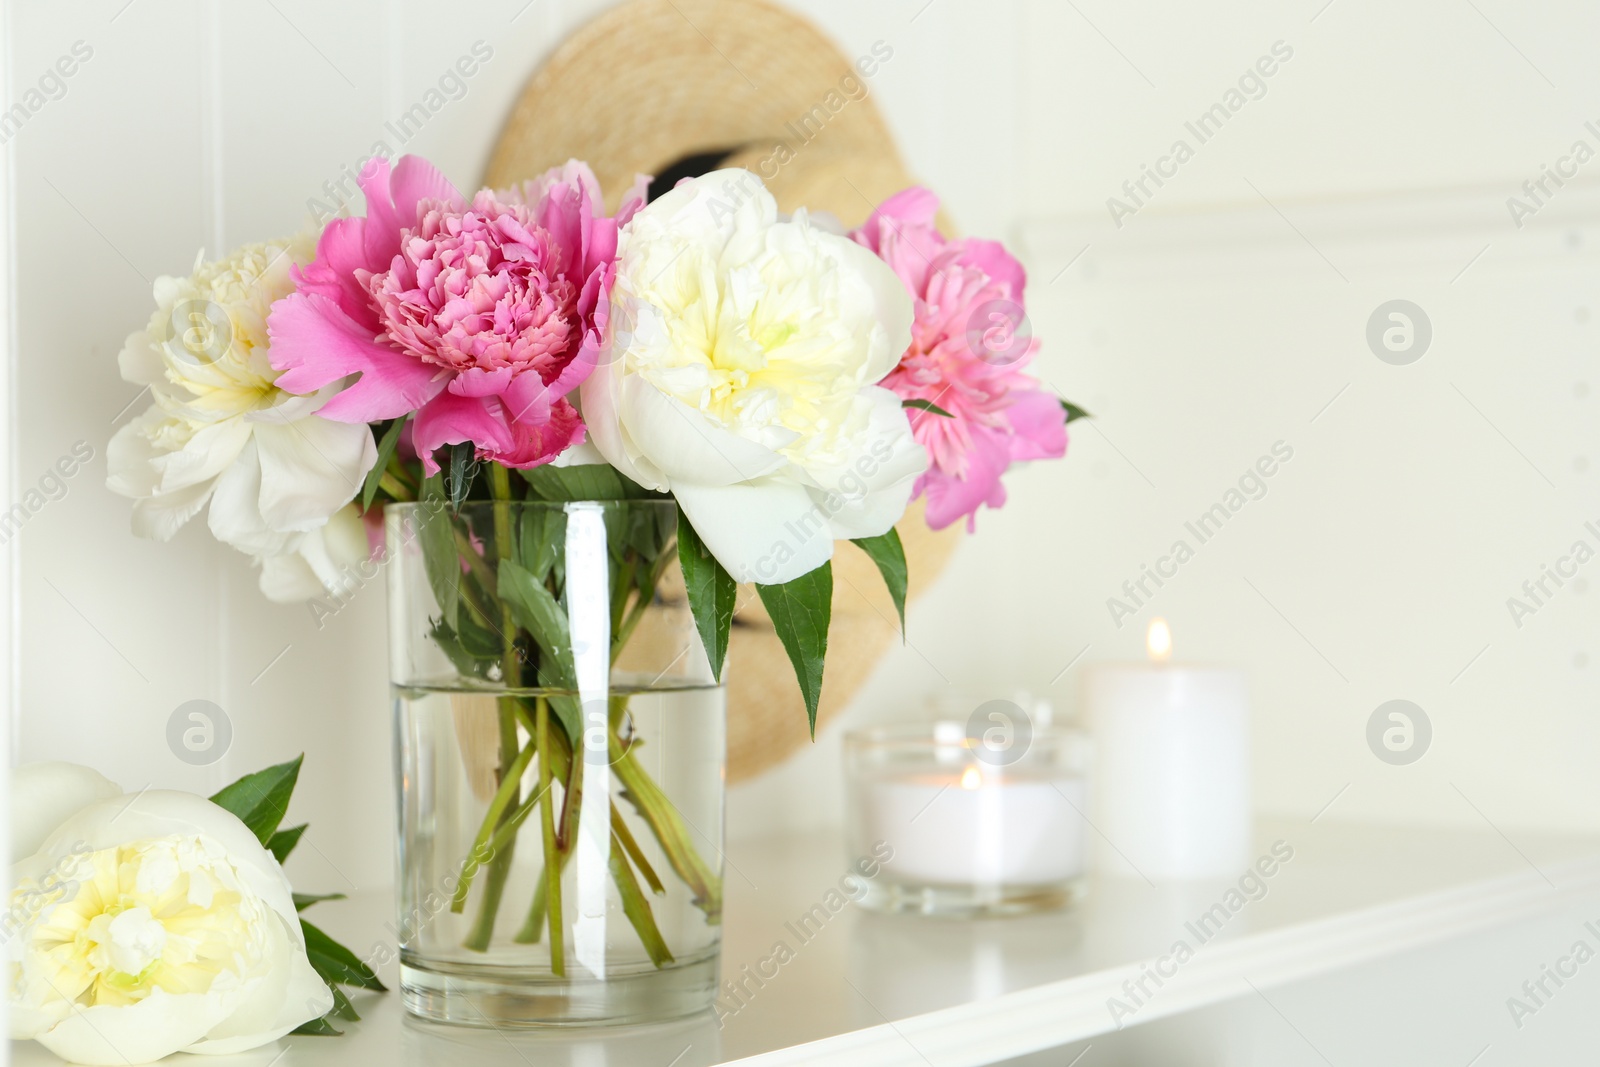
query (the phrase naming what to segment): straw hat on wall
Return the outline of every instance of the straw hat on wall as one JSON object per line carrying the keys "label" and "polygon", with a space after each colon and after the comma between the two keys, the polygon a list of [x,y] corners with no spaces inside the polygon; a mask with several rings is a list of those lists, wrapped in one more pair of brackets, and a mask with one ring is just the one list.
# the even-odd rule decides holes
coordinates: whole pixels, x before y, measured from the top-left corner
{"label": "straw hat on wall", "polygon": [[[894,50],[880,41],[860,57],[845,56],[806,19],[762,0],[632,0],[608,11],[570,36],[534,74],[500,136],[485,184],[506,187],[575,157],[589,163],[613,206],[639,173],[654,175],[668,186],[678,178],[726,166],[743,166],[761,177],[785,213],[802,206],[831,215],[848,228],[863,222],[876,204],[914,182],[897,156],[890,134],[872,99],[871,80]],[[728,745],[730,781],[746,779],[779,762],[808,742],[805,710],[787,657],[754,591],[742,589],[730,644]],[[894,608],[873,565],[856,546],[841,542],[836,551],[833,617],[819,725],[844,708],[891,643],[899,639]],[[942,569],[960,538],[956,528],[929,531],[919,502],[898,525],[909,562],[912,598]]]}

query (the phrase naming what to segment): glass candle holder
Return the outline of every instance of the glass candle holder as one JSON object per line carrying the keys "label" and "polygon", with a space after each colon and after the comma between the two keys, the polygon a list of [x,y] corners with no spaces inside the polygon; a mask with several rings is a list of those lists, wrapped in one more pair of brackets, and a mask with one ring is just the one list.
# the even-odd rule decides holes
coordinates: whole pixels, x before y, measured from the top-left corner
{"label": "glass candle holder", "polygon": [[878,911],[957,917],[1022,914],[1066,907],[1080,898],[1085,886],[1087,855],[1088,741],[1080,731],[1037,727],[1021,737],[1007,734],[1003,740],[952,721],[859,730],[843,740],[847,791],[846,834],[851,857],[872,857],[879,861],[858,903]]}

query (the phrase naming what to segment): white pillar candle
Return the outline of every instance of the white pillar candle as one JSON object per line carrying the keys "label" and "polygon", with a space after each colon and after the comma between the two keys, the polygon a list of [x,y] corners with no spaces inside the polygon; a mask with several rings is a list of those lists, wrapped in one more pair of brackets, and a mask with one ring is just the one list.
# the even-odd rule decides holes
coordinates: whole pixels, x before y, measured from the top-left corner
{"label": "white pillar candle", "polygon": [[1251,836],[1249,723],[1244,672],[1226,667],[1169,663],[1170,632],[1160,618],[1150,624],[1148,664],[1103,664],[1088,671],[1086,702],[1097,746],[1094,818],[1108,848],[1102,868],[1114,871],[1130,864],[1151,880],[1234,877],[1249,863]]}

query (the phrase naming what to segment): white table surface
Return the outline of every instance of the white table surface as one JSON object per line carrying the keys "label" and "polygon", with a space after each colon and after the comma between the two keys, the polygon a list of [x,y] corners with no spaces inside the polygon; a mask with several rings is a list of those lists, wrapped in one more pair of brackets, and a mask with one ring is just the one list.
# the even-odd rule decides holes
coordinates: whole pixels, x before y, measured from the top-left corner
{"label": "white table surface", "polygon": [[[779,938],[796,948],[795,957],[736,1013],[719,1022],[712,1014],[675,1025],[560,1034],[442,1028],[405,1018],[396,994],[357,994],[353,999],[364,1017],[341,1038],[296,1037],[247,1055],[193,1061],[219,1067],[429,1064],[691,1067],[751,1058],[760,1063],[904,1064],[948,1067],[993,1062],[1114,1030],[1106,1000],[1181,937],[1196,943],[1184,926],[1220,900],[1229,883],[1151,886],[1137,878],[1095,878],[1086,901],[1067,914],[965,923],[876,914],[849,905],[803,946],[785,926],[809,910],[847,869],[836,834],[747,843],[731,847],[726,882],[723,978],[770,955]],[[1128,1021],[1136,1025],[1221,1002],[1249,987],[1269,988],[1547,913],[1585,899],[1600,899],[1600,840],[1322,823],[1260,825],[1258,855],[1280,838],[1293,846],[1295,857],[1266,882],[1266,895],[1249,903]],[[314,920],[360,953],[388,937],[382,925],[392,919],[387,898],[371,897],[318,905]],[[60,1062],[32,1043],[12,1043],[12,1062],[30,1066]],[[392,964],[381,977],[394,986]]]}

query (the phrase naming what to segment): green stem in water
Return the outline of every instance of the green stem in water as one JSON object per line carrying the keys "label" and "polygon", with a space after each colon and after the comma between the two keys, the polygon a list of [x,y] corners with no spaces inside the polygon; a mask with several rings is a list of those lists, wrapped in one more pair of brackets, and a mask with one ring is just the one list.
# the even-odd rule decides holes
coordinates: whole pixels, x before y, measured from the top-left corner
{"label": "green stem in water", "polygon": [[[463,903],[479,863],[489,864],[482,908],[467,945],[486,949],[489,944],[517,833],[536,806],[539,810],[544,864],[526,919],[514,940],[519,943],[537,943],[546,928],[551,932],[551,971],[564,976],[564,928],[561,905],[561,878],[575,849],[582,800],[581,765],[564,730],[549,723],[553,713],[545,696],[535,699],[530,713],[529,698],[507,695],[500,699],[503,780],[464,867],[457,895]],[[690,889],[709,923],[720,922],[722,883],[700,856],[680,813],[631,752],[622,753],[620,729],[627,707],[627,696],[612,696],[609,745],[614,776],[659,843],[672,869]],[[628,919],[657,967],[673,961],[634,869],[653,893],[664,894],[666,889],[616,805],[606,798],[611,814],[611,873]],[[613,661],[642,620],[653,600],[653,592],[672,557],[670,551],[654,561],[642,576],[634,564],[612,605],[614,629]],[[500,559],[515,557],[509,478],[503,467],[490,467],[490,489],[495,502],[495,556]],[[506,651],[502,664],[507,687],[515,691],[521,684],[524,664],[514,644],[518,631],[505,606],[499,604]],[[495,573],[470,540],[457,530],[457,549],[477,584],[494,597]],[[536,795],[522,798],[518,784],[533,752],[539,755],[539,787]],[[524,750],[515,749],[517,727],[532,737]],[[558,781],[564,788],[558,816],[552,791]],[[629,605],[633,582],[641,582],[637,598]],[[504,743],[511,738],[509,757]]]}
{"label": "green stem in water", "polygon": [[[664,894],[666,889],[637,842],[615,803],[610,803],[611,827],[614,837],[655,894]],[[658,960],[652,938],[665,950],[648,901],[641,897],[630,909],[626,906],[624,911],[658,966],[673,959],[669,953]],[[514,939],[517,943],[530,944],[540,942],[546,921],[547,881],[541,876],[521,929]],[[553,777],[569,780],[582,769],[582,762],[573,759],[564,735],[557,733],[552,753]],[[500,835],[514,830],[534,807],[537,798],[530,798],[497,833],[489,847],[493,848]],[[575,850],[575,838],[569,835],[561,850],[559,869],[562,873]],[[618,881],[619,893],[626,891]]]}
{"label": "green stem in water", "polygon": [[573,849],[576,839],[580,809],[583,797],[583,760],[569,757],[565,773],[553,775],[564,782],[564,795],[557,833],[557,846],[565,853],[570,853]]}
{"label": "green stem in water", "polygon": [[635,807],[650,826],[675,872],[695,892],[695,903],[705,913],[708,923],[719,923],[722,898],[721,879],[712,873],[690,840],[688,829],[672,802],[636,760],[633,751],[622,752],[619,739],[613,734],[609,740],[613,769]]}
{"label": "green stem in water", "polygon": [[[539,762],[541,832],[545,862],[544,877],[552,973],[564,977],[564,928],[561,903],[561,877],[562,857],[556,846],[553,801],[550,791],[553,771],[551,758],[541,758]],[[540,751],[547,754],[551,752],[550,712],[547,700],[542,696],[536,699],[535,724]]]}
{"label": "green stem in water", "polygon": [[494,843],[501,842],[501,835],[495,832],[496,827],[503,824],[502,816],[511,802],[512,794],[519,792],[518,786],[521,776],[537,749],[531,739],[529,744],[517,755],[492,798],[469,855],[463,862],[457,886],[451,901],[451,911],[458,914],[463,911],[471,885],[481,864],[492,860],[499,852]]}
{"label": "green stem in water", "polygon": [[674,961],[656,923],[648,901],[643,895],[625,856],[624,848],[617,836],[613,834],[610,851],[609,869],[622,901],[624,913],[633,925],[653,963],[658,968]]}
{"label": "green stem in water", "polygon": [[[491,941],[504,887],[511,870],[516,838],[512,833],[491,856],[478,915],[463,946],[471,950],[486,951]],[[505,694],[497,699],[500,740],[500,790],[510,787],[499,817],[503,820],[509,814],[508,808],[520,803],[520,771],[514,773],[520,753],[517,741],[516,697]],[[493,513],[496,556],[502,561],[513,557],[513,548],[510,481],[508,471],[502,465],[490,463],[489,470],[491,494],[495,502]],[[504,643],[502,658],[503,682],[507,689],[514,691],[521,686],[521,660],[515,645],[516,628],[509,605],[501,604],[501,633]],[[469,550],[469,566],[478,553]],[[494,589],[495,585],[485,585],[486,591]]]}
{"label": "green stem in water", "polygon": [[[534,944],[541,940],[545,923],[548,878],[542,873],[538,882],[522,927],[512,940],[521,944]],[[563,731],[556,731],[554,738],[554,745],[550,754],[553,778],[565,780],[570,777],[575,764],[571,757],[570,744]],[[571,855],[571,851],[561,851],[557,872],[558,879]],[[523,709],[520,713],[526,729],[536,730],[536,723]],[[537,797],[524,806],[530,811]]]}
{"label": "green stem in water", "polygon": [[630,858],[655,894],[660,895],[665,894],[665,888],[652,866],[646,858],[616,805],[611,803],[611,823],[614,836],[622,845]]}

